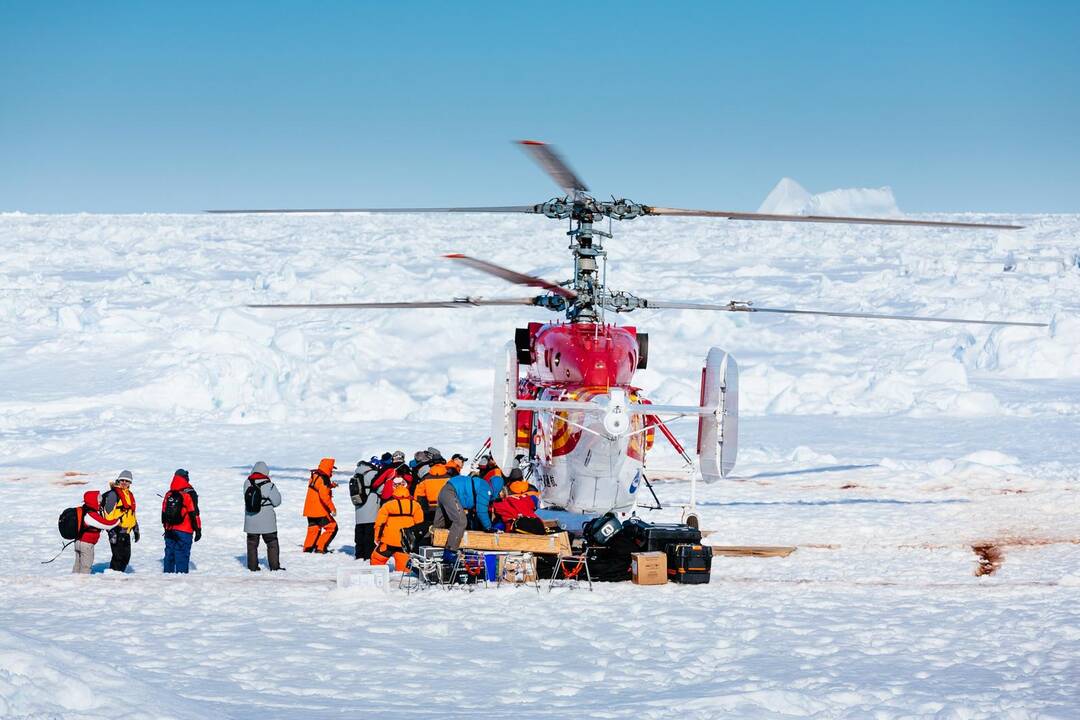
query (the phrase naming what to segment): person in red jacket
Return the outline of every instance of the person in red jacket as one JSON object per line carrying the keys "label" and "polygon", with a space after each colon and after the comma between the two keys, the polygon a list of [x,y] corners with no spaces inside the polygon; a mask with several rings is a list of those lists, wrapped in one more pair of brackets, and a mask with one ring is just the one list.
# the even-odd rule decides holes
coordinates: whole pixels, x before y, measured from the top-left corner
{"label": "person in red jacket", "polygon": [[74,543],[75,553],[75,561],[72,572],[79,574],[91,574],[94,558],[95,546],[100,537],[101,530],[108,530],[116,526],[118,520],[108,520],[102,515],[100,505],[100,494],[96,491],[87,491],[84,495],[84,502],[82,507],[81,522],[82,531]]}
{"label": "person in red jacket", "polygon": [[544,534],[545,530],[542,520],[537,516],[538,499],[529,492],[529,484],[522,479],[516,479],[508,484],[505,495],[491,504],[492,509],[498,521],[504,523],[506,531],[540,534]]}
{"label": "person in red jacket", "polygon": [[404,460],[404,452],[399,450],[392,453],[384,453],[382,459],[384,470],[377,476],[372,485],[373,491],[377,493],[382,503],[389,501],[393,495],[394,486],[398,473],[398,467],[408,467]]}
{"label": "person in red jacket", "polygon": [[162,522],[164,529],[165,546],[164,573],[188,573],[192,543],[201,540],[202,526],[197,494],[189,481],[189,473],[184,469],[177,469],[174,474],[169,492],[165,494],[162,505]]}

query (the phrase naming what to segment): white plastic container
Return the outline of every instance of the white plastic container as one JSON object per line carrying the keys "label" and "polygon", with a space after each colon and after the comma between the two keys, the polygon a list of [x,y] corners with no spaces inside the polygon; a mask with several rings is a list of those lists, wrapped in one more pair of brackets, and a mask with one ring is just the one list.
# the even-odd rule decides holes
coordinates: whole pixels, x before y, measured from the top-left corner
{"label": "white plastic container", "polygon": [[390,588],[390,573],[387,565],[380,566],[362,566],[354,568],[340,568],[337,573],[337,589],[342,590],[350,590],[358,588],[374,588],[388,594]]}

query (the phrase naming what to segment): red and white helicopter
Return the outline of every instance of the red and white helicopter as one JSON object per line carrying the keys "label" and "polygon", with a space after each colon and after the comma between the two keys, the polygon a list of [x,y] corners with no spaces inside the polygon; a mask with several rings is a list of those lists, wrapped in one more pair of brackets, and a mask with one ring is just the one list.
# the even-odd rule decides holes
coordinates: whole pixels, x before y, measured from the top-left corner
{"label": "red and white helicopter", "polygon": [[[646,459],[658,429],[689,465],[694,462],[665,422],[678,417],[697,417],[697,470],[704,482],[723,478],[736,466],[738,405],[738,366],[733,356],[714,346],[706,355],[696,404],[664,405],[651,403],[634,383],[635,371],[647,367],[649,336],[633,327],[607,322],[608,313],[661,309],[798,314],[913,321],[1045,327],[1043,323],[938,318],[761,307],[742,300],[719,304],[648,299],[606,287],[604,239],[613,236],[593,225],[601,217],[622,221],[647,216],[713,217],[739,220],[894,225],[933,227],[1019,229],[1012,225],[850,217],[786,215],[666,208],[639,204],[626,199],[598,200],[549,144],[524,140],[520,144],[566,193],[538,205],[440,208],[376,208],[210,211],[240,213],[529,213],[572,222],[569,236],[575,276],[565,282],[553,282],[460,254],[446,255],[449,259],[516,284],[540,289],[541,295],[511,298],[463,297],[445,301],[251,305],[260,308],[379,309],[396,308],[456,308],[531,305],[564,315],[555,322],[534,322],[518,330],[495,374],[490,452],[501,467],[510,467],[520,455],[526,456],[546,507],[591,515],[632,510],[645,475]],[[693,512],[696,474],[691,474],[691,503],[688,511]]]}

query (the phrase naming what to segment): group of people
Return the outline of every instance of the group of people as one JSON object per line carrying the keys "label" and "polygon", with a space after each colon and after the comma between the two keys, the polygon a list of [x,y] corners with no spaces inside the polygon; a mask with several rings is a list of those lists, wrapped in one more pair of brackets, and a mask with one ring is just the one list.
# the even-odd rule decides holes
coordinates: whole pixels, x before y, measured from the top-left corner
{"label": "group of people", "polygon": [[[456,453],[446,460],[438,449],[432,447],[416,452],[409,462],[401,450],[358,462],[348,487],[354,509],[355,557],[379,566],[394,561],[395,569],[403,570],[407,559],[408,535],[422,543],[431,527],[448,529],[446,552],[457,552],[466,529],[544,533],[544,525],[536,513],[540,503],[538,489],[524,480],[521,470],[515,467],[505,475],[489,454],[484,456],[469,471],[465,471],[466,457]],[[89,490],[84,495],[75,547],[74,573],[90,573],[94,560],[94,549],[103,531],[108,535],[112,556],[109,568],[123,573],[130,561],[132,540],[139,542],[140,531],[130,471],[123,470],[104,493]],[[272,481],[267,463],[257,461],[243,483],[248,570],[259,571],[259,540],[265,544],[269,570],[281,570],[276,509],[282,504],[282,494]],[[165,541],[164,572],[188,573],[192,544],[201,540],[202,524],[198,498],[186,470],[178,468],[162,501],[161,518]],[[335,460],[324,457],[310,474],[302,513],[309,523],[302,547],[305,553],[327,553],[338,531],[337,508],[333,499]]]}
{"label": "group of people", "polygon": [[[471,474],[463,473],[467,459],[456,453],[446,460],[436,447],[417,451],[409,462],[400,450],[358,462],[349,484],[350,499],[354,507],[355,558],[369,560],[372,565],[385,565],[393,558],[396,569],[402,570],[407,559],[405,534],[409,533],[420,542],[432,527],[449,529],[446,551],[453,552],[459,549],[465,529],[498,530],[544,533],[544,526],[536,514],[539,504],[539,491],[524,480],[520,469],[515,468],[506,476],[490,456],[483,456]],[[303,511],[309,524],[303,547],[305,552],[326,553],[338,530],[336,506],[333,501],[335,458],[324,458],[311,474]],[[249,534],[249,567],[257,568],[257,558],[252,551],[259,543]]]}
{"label": "group of people", "polygon": [[[83,497],[83,504],[79,510],[78,533],[74,541],[75,557],[72,573],[89,574],[94,563],[95,549],[103,530],[107,533],[111,552],[110,569],[123,573],[130,561],[132,541],[139,543],[141,533],[136,513],[136,502],[131,488],[134,478],[130,471],[123,469],[105,492],[87,491]],[[165,549],[163,568],[165,573],[188,573],[192,543],[200,540],[202,527],[197,494],[189,481],[189,473],[183,469],[177,469],[162,502],[161,520],[164,531]]]}

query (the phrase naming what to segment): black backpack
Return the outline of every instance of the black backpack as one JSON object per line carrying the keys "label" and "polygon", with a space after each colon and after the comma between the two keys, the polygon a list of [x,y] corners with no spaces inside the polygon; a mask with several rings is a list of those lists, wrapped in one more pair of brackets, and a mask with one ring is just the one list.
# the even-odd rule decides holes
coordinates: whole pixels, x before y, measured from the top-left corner
{"label": "black backpack", "polygon": [[184,513],[184,501],[182,492],[179,490],[170,490],[166,495],[164,501],[164,507],[162,513],[162,521],[164,526],[174,526],[178,525],[183,521]]}
{"label": "black backpack", "polygon": [[76,540],[86,527],[83,521],[83,507],[72,507],[63,510],[58,519],[58,529],[62,537],[67,540]]}
{"label": "black backpack", "polygon": [[[357,470],[349,481],[349,488],[351,499],[354,505],[358,507],[363,506],[371,493],[371,483],[379,473],[380,469],[370,463],[362,460],[357,466]],[[370,474],[370,479],[364,478]]]}
{"label": "black backpack", "polygon": [[257,482],[250,480],[244,494],[245,506],[246,513],[255,514],[260,512],[263,506],[269,504],[264,498],[261,488],[262,485],[270,481]]}

